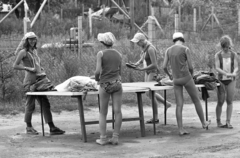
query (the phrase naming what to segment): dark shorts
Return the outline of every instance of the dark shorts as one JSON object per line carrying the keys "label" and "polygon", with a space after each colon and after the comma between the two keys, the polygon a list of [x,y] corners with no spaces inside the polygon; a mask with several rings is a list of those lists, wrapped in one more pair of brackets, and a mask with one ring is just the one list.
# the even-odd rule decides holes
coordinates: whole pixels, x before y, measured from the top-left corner
{"label": "dark shorts", "polygon": [[228,85],[234,80],[220,80],[223,84],[227,86]]}
{"label": "dark shorts", "polygon": [[120,79],[115,80],[110,82],[101,83],[100,86],[102,88],[106,91],[104,92],[110,93],[108,94],[114,93],[122,89],[122,84]]}

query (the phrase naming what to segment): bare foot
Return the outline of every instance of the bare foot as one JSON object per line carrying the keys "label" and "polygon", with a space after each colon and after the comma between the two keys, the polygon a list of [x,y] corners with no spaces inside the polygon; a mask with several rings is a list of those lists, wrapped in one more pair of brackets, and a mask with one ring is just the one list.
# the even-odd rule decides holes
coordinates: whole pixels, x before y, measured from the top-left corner
{"label": "bare foot", "polygon": [[167,105],[166,109],[170,108],[172,105],[169,101],[167,104]]}
{"label": "bare foot", "polygon": [[204,129],[208,130],[208,126],[211,124],[211,120],[208,121],[207,120],[203,126],[203,130]]}
{"label": "bare foot", "polygon": [[184,129],[183,129],[179,131],[179,136],[189,135],[190,133]]}

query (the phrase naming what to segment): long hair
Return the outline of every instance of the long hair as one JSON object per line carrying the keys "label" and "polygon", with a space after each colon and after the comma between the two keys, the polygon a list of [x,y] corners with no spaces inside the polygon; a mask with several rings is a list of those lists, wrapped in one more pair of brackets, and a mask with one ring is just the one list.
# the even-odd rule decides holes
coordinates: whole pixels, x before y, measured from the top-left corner
{"label": "long hair", "polygon": [[[25,51],[29,51],[30,45],[28,41],[29,38],[27,38],[26,40],[25,38],[25,43],[23,44],[23,48],[27,50]],[[36,44],[37,46],[37,40],[35,44],[33,47],[34,49],[38,49],[37,48]]]}

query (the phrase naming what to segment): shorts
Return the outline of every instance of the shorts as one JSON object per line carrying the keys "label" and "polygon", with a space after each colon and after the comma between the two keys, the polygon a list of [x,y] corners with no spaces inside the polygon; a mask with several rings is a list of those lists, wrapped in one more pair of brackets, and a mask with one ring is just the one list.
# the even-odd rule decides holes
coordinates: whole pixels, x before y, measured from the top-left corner
{"label": "shorts", "polygon": [[220,82],[221,82],[226,86],[227,86],[234,80],[220,80]]}
{"label": "shorts", "polygon": [[114,93],[122,89],[122,84],[120,79],[118,79],[110,82],[100,83],[100,87],[104,89],[106,91],[104,92],[110,93],[108,94]]}

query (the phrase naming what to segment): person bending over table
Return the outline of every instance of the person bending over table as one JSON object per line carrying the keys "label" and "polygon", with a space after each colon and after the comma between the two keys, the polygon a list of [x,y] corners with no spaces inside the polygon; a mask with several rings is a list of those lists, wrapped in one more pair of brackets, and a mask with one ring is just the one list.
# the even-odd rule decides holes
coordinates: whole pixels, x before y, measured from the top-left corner
{"label": "person bending over table", "polygon": [[[138,66],[136,67],[133,68],[133,69],[141,71],[145,71],[145,75],[144,80],[146,82],[148,82],[156,80],[157,76],[158,72],[159,74],[159,69],[157,63],[157,51],[156,49],[150,41],[148,41],[144,34],[140,33],[136,33],[131,41],[134,43],[135,43],[140,47],[142,48],[143,52],[142,52],[140,60],[133,65]],[[155,96],[154,102],[155,108],[155,120],[152,118],[145,123],[153,123],[154,120],[156,122],[154,123],[159,123],[158,115],[158,111],[157,104],[158,106],[158,101],[164,104],[164,99],[160,94],[156,93]],[[171,108],[171,104],[168,100],[167,102],[167,110],[170,106]],[[142,67],[137,67],[143,63],[144,66]],[[148,95],[151,100],[151,95],[150,91]]]}
{"label": "person bending over table", "polygon": [[[29,92],[30,90],[30,86],[36,82],[39,79],[46,75],[43,69],[40,65],[40,59],[37,53],[37,37],[34,32],[30,32],[26,33],[22,40],[22,44],[24,45],[19,46],[17,51],[15,55],[17,55],[17,56],[13,65],[13,68],[17,70],[24,70],[25,72],[25,77],[23,83],[25,92]],[[26,133],[29,134],[33,135],[37,135],[38,133],[32,126],[31,119],[32,121],[32,113],[34,112],[35,108],[35,100],[37,100],[42,107],[45,120],[46,123],[48,123],[50,130],[50,134],[53,135],[60,134],[64,134],[65,132],[54,125],[50,108],[50,104],[48,98],[45,96],[26,96],[25,113],[25,121],[27,126],[26,129]],[[20,47],[24,48],[19,52]]]}
{"label": "person bending over table", "polygon": [[[196,111],[199,117],[202,124],[202,127],[206,130],[210,123],[210,121],[205,121],[202,107],[195,84],[192,77],[193,73],[193,69],[190,56],[190,49],[182,44],[185,42],[183,34],[181,32],[177,32],[173,34],[173,39],[174,45],[170,47],[167,49],[165,54],[163,66],[164,70],[171,80],[173,79],[175,97],[176,101],[176,117],[180,136],[189,134],[190,133],[183,128],[182,113],[184,100],[183,95],[183,88],[184,86],[190,96],[195,106]],[[172,74],[170,74],[167,68],[169,62],[172,70]]]}
{"label": "person bending over table", "polygon": [[[217,93],[218,95],[218,99],[216,108],[216,112],[217,126],[221,128],[225,128],[232,129],[233,127],[230,122],[233,108],[233,100],[235,92],[236,84],[236,78],[238,70],[238,62],[237,58],[238,58],[237,54],[232,50],[233,45],[232,40],[228,35],[224,35],[226,36],[221,37],[219,44],[221,48],[221,50],[215,54],[215,63],[216,69],[218,73],[218,78],[223,84],[225,93]],[[222,107],[225,101],[226,99],[227,104],[226,119],[226,123],[224,126],[221,122],[221,119]]]}
{"label": "person bending over table", "polygon": [[[104,145],[109,143],[112,144],[117,145],[119,140],[119,135],[122,122],[122,114],[121,110],[122,102],[122,91],[121,74],[121,70],[122,56],[116,49],[112,48],[113,45],[116,40],[114,36],[110,31],[105,33],[99,33],[97,37],[98,41],[99,41],[107,48],[97,53],[97,62],[95,74],[95,80],[99,82],[100,86],[99,88],[100,106],[99,124],[100,130],[100,139],[97,139],[96,142],[97,144]],[[106,134],[106,121],[108,110],[108,104],[111,96],[113,105],[115,117],[115,124],[113,133],[112,138],[108,140]]]}

